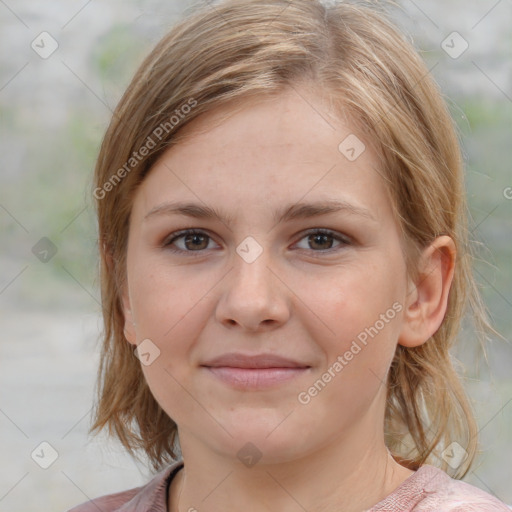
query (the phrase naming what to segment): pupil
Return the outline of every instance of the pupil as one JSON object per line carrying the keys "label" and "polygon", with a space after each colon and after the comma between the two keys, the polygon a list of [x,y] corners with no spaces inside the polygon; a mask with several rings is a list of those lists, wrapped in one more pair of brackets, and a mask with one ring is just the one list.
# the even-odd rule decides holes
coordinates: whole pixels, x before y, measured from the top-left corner
{"label": "pupil", "polygon": [[321,234],[316,234],[318,235],[313,235],[314,244],[318,244],[317,243],[321,245],[326,243],[326,238],[327,240],[330,236],[331,235]]}
{"label": "pupil", "polygon": [[[201,238],[206,238],[202,235],[196,234],[192,235],[189,235],[188,240],[188,241],[192,241],[192,245],[197,248],[198,247],[201,245]],[[203,242],[204,244],[204,239]]]}

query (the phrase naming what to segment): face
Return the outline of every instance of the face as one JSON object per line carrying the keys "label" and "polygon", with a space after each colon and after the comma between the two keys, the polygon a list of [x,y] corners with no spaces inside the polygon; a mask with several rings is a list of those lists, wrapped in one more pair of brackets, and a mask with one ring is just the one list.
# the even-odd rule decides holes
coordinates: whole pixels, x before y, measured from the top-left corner
{"label": "face", "polygon": [[[224,108],[202,116],[185,128],[189,137],[167,151],[153,168],[136,193],[131,214],[127,258],[127,286],[124,296],[127,340],[141,347],[144,375],[158,403],[178,425],[180,439],[189,439],[217,453],[234,457],[249,441],[255,445],[267,461],[292,460],[332,445],[347,436],[382,435],[386,388],[384,383],[403,325],[403,310],[408,284],[398,228],[376,158],[356,128],[326,115],[327,107],[315,96],[288,91],[269,99],[248,103],[237,113]],[[232,113],[220,123],[221,114]],[[367,148],[358,156],[363,142]]]}

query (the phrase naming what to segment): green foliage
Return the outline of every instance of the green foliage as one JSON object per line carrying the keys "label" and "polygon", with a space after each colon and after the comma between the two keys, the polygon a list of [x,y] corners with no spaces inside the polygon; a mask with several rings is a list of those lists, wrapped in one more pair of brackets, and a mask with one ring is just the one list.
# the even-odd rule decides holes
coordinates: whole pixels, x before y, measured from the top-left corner
{"label": "green foliage", "polygon": [[141,44],[141,40],[134,36],[132,27],[125,25],[116,25],[100,38],[98,38],[92,53],[91,58],[93,70],[104,83],[114,83],[125,87],[128,83],[143,55],[145,55],[148,49],[145,44]]}

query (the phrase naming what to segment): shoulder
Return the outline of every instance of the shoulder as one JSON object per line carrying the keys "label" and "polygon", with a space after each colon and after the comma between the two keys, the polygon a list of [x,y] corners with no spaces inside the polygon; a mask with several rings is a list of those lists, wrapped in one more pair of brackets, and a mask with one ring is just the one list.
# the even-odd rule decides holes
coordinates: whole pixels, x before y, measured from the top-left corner
{"label": "shoulder", "polygon": [[509,512],[512,510],[497,498],[477,487],[450,477],[443,471],[432,466],[426,466],[425,474],[427,478],[431,478],[431,483],[424,486],[425,495],[418,508],[418,512],[440,510],[452,512]]}
{"label": "shoulder", "polygon": [[176,461],[157,474],[145,485],[127,490],[95,498],[71,508],[66,512],[147,512],[151,511],[160,512],[166,512],[167,508],[167,486],[174,473],[183,465],[182,461]]}
{"label": "shoulder", "polygon": [[99,509],[103,512],[117,512],[122,506],[131,501],[133,497],[140,493],[141,490],[144,490],[145,486],[140,487],[95,498],[71,508],[66,512],[98,512]]}
{"label": "shoulder", "polygon": [[425,465],[405,481],[390,495],[370,510],[373,512],[391,512],[395,511],[406,512],[510,512],[511,508],[492,495],[475,486],[452,478],[443,471],[430,465]]}

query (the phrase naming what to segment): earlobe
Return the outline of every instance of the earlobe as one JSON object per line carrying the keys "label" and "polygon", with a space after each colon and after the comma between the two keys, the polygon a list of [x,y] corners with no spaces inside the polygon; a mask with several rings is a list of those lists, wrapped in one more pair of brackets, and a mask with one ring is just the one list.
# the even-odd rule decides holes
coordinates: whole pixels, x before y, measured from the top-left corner
{"label": "earlobe", "polygon": [[124,317],[124,335],[127,341],[133,345],[136,345],[136,338],[135,323],[127,290],[127,286],[124,285],[121,299],[122,301],[122,306]]}
{"label": "earlobe", "polygon": [[453,279],[456,255],[455,243],[449,236],[444,235],[436,238],[424,251],[420,260],[418,279],[411,285],[405,300],[405,304],[402,328],[399,336],[398,344],[408,347],[416,347],[426,342],[439,328],[444,318],[447,307],[449,292]]}
{"label": "earlobe", "polygon": [[[121,302],[124,318],[124,327],[123,332],[126,339],[130,344],[136,345],[136,341],[135,322],[132,313],[127,284],[126,281],[121,287]],[[115,274],[115,266],[113,257],[108,244],[104,240],[101,245],[102,251],[107,268],[110,273]]]}

